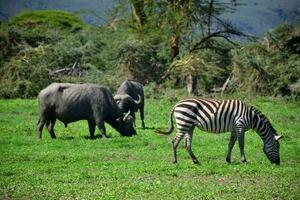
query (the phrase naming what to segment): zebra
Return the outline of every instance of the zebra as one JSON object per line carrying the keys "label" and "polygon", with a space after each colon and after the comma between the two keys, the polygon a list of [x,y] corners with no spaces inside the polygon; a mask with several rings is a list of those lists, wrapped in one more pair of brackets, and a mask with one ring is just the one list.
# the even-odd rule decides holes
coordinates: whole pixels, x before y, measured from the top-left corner
{"label": "zebra", "polygon": [[231,132],[226,159],[227,163],[231,163],[231,158],[232,150],[236,140],[238,140],[241,157],[242,162],[246,162],[246,159],[244,151],[244,135],[247,130],[252,129],[257,132],[263,141],[264,145],[263,150],[270,162],[279,165],[280,163],[280,157],[279,153],[280,145],[278,141],[283,137],[278,134],[269,121],[262,113],[255,108],[246,104],[239,100],[214,100],[190,98],[178,102],[171,111],[169,115],[169,124],[167,132],[157,128],[156,132],[162,134],[171,134],[174,129],[172,116],[174,112],[177,129],[177,133],[175,137],[172,141],[173,145],[173,163],[177,163],[177,148],[182,138],[185,137],[184,145],[190,157],[195,165],[199,162],[192,150],[191,146],[194,129],[196,125],[201,130],[208,132],[215,133]]}

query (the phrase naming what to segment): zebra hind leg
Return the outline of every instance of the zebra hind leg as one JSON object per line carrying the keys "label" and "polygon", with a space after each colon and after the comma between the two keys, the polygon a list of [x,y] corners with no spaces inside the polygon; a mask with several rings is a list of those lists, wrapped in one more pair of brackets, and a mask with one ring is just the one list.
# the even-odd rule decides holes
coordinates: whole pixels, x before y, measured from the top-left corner
{"label": "zebra hind leg", "polygon": [[177,162],[177,148],[179,144],[185,133],[179,132],[178,131],[175,137],[172,142],[173,144],[173,164],[176,164]]}
{"label": "zebra hind leg", "polygon": [[192,150],[191,145],[192,141],[193,133],[194,128],[192,128],[187,135],[186,133],[185,136],[185,148],[189,154],[194,164],[198,164],[199,162],[195,155],[194,154]]}

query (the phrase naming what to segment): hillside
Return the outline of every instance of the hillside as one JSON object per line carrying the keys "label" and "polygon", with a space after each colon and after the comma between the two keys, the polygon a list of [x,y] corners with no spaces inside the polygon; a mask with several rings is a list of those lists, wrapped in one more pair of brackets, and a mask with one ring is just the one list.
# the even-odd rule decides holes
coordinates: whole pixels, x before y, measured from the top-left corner
{"label": "hillside", "polygon": [[[236,2],[240,5],[236,5],[236,9],[234,12],[224,15],[223,17],[235,24],[239,29],[248,34],[259,36],[275,27],[279,24],[285,22],[293,23],[300,15],[299,6],[300,8],[300,2],[297,0],[288,0],[284,1],[280,0],[263,0],[265,1],[255,0],[249,1],[241,0]],[[0,0],[0,20],[7,20],[14,16],[20,12],[28,9],[37,10],[56,9],[81,13],[82,17],[85,22],[95,25],[104,24],[106,21],[108,15],[108,11],[116,4],[114,0],[87,0],[83,1],[79,0],[55,0],[49,1],[37,0],[31,1],[33,0]],[[222,2],[228,2],[226,0]]]}

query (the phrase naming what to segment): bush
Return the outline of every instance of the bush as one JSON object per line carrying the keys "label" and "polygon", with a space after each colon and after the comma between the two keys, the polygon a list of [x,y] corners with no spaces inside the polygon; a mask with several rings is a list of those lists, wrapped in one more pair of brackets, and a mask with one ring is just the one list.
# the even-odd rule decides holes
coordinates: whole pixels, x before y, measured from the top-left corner
{"label": "bush", "polygon": [[233,50],[233,62],[234,68],[233,73],[234,75],[231,84],[231,90],[236,91],[243,91],[244,93],[266,95],[271,95],[275,96],[280,95],[284,96],[287,95],[291,95],[293,86],[299,79],[300,69],[300,56],[295,50],[295,46],[299,45],[300,43],[295,43],[292,45],[293,49],[290,49],[285,45],[287,41],[294,37],[297,32],[297,27],[285,25],[280,26],[272,32],[267,34],[262,41],[256,43],[245,45],[240,48]]}
{"label": "bush", "polygon": [[3,98],[10,98],[21,97],[26,98],[36,96],[39,90],[46,85],[48,85],[50,82],[48,75],[47,68],[44,66],[38,66],[32,65],[26,61],[21,59],[12,59],[10,62],[6,63],[6,65],[0,69],[1,86],[0,91],[0,96]]}
{"label": "bush", "polygon": [[120,76],[124,76],[124,75],[130,79],[135,79],[143,83],[147,83],[151,82],[156,81],[160,78],[160,74],[161,74],[163,70],[163,66],[158,59],[155,50],[151,46],[146,44],[139,40],[127,40],[119,49],[118,55],[119,59],[118,70],[117,75]]}
{"label": "bush", "polygon": [[299,100],[300,98],[300,79],[298,79],[298,81],[294,83],[289,85],[289,89],[291,90],[292,96]]}
{"label": "bush", "polygon": [[34,11],[25,11],[19,14],[13,18],[10,22],[11,25],[16,25],[20,27],[26,27],[34,29],[40,29],[40,27],[51,28],[58,28],[72,30],[79,30],[84,28],[88,26],[88,25],[83,22],[80,18],[80,17],[72,13],[70,13],[65,11],[51,10],[36,11],[38,10]]}
{"label": "bush", "polygon": [[70,79],[76,82],[93,82],[93,80],[82,80],[86,73],[91,68],[96,68],[101,69],[100,61],[98,55],[101,50],[103,45],[96,31],[86,25],[76,16],[69,13],[57,11],[32,11],[23,13],[13,18],[9,24],[1,26],[0,33],[0,43],[6,47],[0,50],[1,63],[0,72],[0,81],[3,86],[0,90],[0,97],[4,98],[27,97],[35,97],[41,89],[53,81],[61,82],[66,80],[66,76],[71,77],[81,77],[81,80],[75,81],[76,78]]}

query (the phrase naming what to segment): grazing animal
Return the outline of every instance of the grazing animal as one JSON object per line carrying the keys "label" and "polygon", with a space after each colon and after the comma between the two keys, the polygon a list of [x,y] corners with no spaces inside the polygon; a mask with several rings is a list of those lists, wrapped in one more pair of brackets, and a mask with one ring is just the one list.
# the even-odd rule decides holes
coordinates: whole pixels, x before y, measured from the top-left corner
{"label": "grazing animal", "polygon": [[38,134],[38,138],[41,139],[43,126],[46,124],[52,139],[56,138],[54,131],[54,126],[57,119],[64,123],[66,128],[68,123],[74,122],[80,120],[87,120],[88,122],[89,130],[91,138],[94,138],[95,126],[97,126],[102,136],[106,136],[104,122],[108,123],[119,132],[123,136],[131,136],[137,133],[133,127],[133,119],[128,112],[125,116],[118,107],[110,91],[105,87],[92,84],[80,84],[58,83],[53,83],[41,91],[38,96],[40,109],[39,116],[39,120],[37,126]]}
{"label": "grazing animal", "polygon": [[122,112],[126,112],[130,111],[130,112],[133,117],[135,122],[135,112],[140,111],[140,115],[142,123],[142,128],[145,128],[144,117],[144,95],[143,86],[140,82],[129,80],[125,80],[118,89],[116,94],[114,97],[118,105]]}
{"label": "grazing animal", "polygon": [[229,164],[231,161],[231,157],[232,149],[237,139],[238,139],[242,162],[246,162],[246,159],[244,151],[244,135],[247,130],[252,129],[256,131],[264,142],[263,150],[267,157],[271,162],[280,165],[280,159],[279,150],[280,146],[278,140],[283,137],[276,134],[276,130],[274,129],[269,121],[263,114],[253,107],[249,106],[238,100],[209,100],[192,98],[190,99],[186,99],[179,102],[174,106],[169,115],[169,127],[167,131],[157,130],[155,131],[162,134],[169,134],[174,130],[172,116],[174,114],[178,131],[175,138],[173,140],[173,163],[177,163],[177,155],[176,153],[178,145],[182,138],[185,137],[185,147],[194,163],[198,163],[198,161],[192,150],[191,146],[193,133],[195,126],[199,127],[201,130],[214,133],[231,132],[230,140],[228,146],[228,150],[226,160]]}

